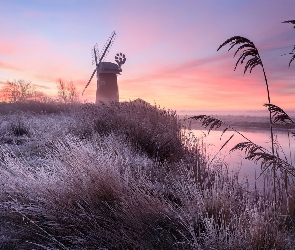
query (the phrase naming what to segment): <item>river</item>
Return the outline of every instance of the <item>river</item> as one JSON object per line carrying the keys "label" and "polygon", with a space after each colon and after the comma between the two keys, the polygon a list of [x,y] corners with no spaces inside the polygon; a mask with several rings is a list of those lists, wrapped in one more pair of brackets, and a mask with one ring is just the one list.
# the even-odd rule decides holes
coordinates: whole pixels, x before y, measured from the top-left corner
{"label": "river", "polygon": [[[239,170],[239,178],[242,182],[248,180],[250,186],[254,187],[255,174],[257,178],[261,172],[261,168],[260,163],[256,164],[255,162],[245,159],[245,155],[244,152],[238,151],[230,152],[230,149],[236,145],[237,143],[247,141],[242,136],[234,132],[226,131],[222,136],[222,131],[211,131],[208,135],[208,130],[196,129],[191,130],[198,138],[202,138],[206,146],[210,161],[213,159],[212,164],[217,161],[223,161],[227,165],[229,170],[234,172]],[[275,140],[278,141],[280,146],[276,147],[281,158],[285,159],[294,166],[295,160],[295,137],[289,136],[287,130],[279,130],[275,132]],[[270,131],[263,129],[244,129],[241,133],[253,142],[267,149],[271,152]],[[234,135],[232,138],[216,156],[215,155],[226,141],[230,138],[233,133]],[[261,181],[257,180],[256,185],[261,186]]]}

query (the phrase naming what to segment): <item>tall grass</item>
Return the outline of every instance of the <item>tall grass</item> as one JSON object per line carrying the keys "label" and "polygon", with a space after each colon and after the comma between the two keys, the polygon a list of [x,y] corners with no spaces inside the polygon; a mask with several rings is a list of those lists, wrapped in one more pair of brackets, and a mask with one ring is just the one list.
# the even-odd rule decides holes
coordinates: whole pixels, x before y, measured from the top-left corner
{"label": "tall grass", "polygon": [[[273,181],[274,209],[276,212],[277,204],[277,190],[276,183],[278,182],[277,171],[279,168],[285,175],[285,189],[287,190],[288,183],[287,182],[287,173],[295,177],[295,167],[290,164],[287,160],[281,159],[275,148],[275,140],[274,136],[273,125],[280,123],[284,125],[295,125],[293,121],[283,109],[271,103],[269,86],[264,67],[260,56],[258,50],[253,42],[246,38],[239,36],[235,36],[228,39],[218,47],[217,52],[226,45],[230,44],[229,50],[238,45],[239,46],[234,55],[234,58],[240,51],[240,55],[234,69],[235,71],[239,63],[242,64],[246,61],[244,70],[244,74],[249,70],[250,74],[254,68],[258,66],[261,66],[263,73],[266,87],[268,104],[263,105],[268,108],[269,114],[270,137],[271,147],[271,152],[251,141],[242,134],[230,126],[227,126],[223,133],[230,129],[239,134],[248,141],[237,144],[231,151],[238,150],[244,151],[247,159],[257,162],[261,161],[261,166],[262,170],[260,176],[270,168],[272,168]],[[199,115],[191,118],[202,121],[202,125],[209,128],[209,133],[211,129],[220,127],[223,122],[213,117],[203,115]],[[289,67],[294,58],[292,56]],[[231,138],[224,144],[227,144]],[[291,23],[294,21],[286,21]]]}
{"label": "tall grass", "polygon": [[[292,249],[295,240],[292,235],[293,225],[282,216],[277,220],[272,220],[273,208],[271,201],[257,193],[248,190],[246,185],[241,184],[237,174],[231,174],[225,165],[221,163],[217,166],[209,166],[202,143],[188,129],[182,130],[180,121],[175,112],[146,104],[142,102],[130,102],[105,106],[84,105],[61,113],[43,114],[25,112],[1,115],[0,134],[1,141],[0,150],[0,182],[2,191],[0,195],[1,245],[2,249],[262,249]],[[13,124],[19,124],[27,133],[17,134],[13,132]]]}
{"label": "tall grass", "polygon": [[[289,62],[289,68],[291,64],[294,60],[295,58],[294,50],[295,52],[295,46],[293,46],[293,48],[291,52],[289,54],[293,55],[292,56]],[[286,23],[295,24],[295,20],[288,20],[281,23]]]}
{"label": "tall grass", "polygon": [[[240,56],[236,63],[235,70],[239,63],[243,64],[243,63],[248,57],[252,57],[247,62],[244,69],[244,74],[249,70],[251,74],[253,69],[257,66],[261,66],[263,72],[267,93],[268,104],[271,104],[270,94],[268,82],[266,75],[264,66],[258,51],[256,47],[253,42],[246,38],[239,36],[234,36],[227,40],[222,44],[221,44],[217,50],[218,51],[224,46],[230,43],[231,46],[229,50],[231,50],[234,46],[239,45],[239,47],[234,55],[235,57],[240,50],[241,52]],[[270,109],[269,111],[270,136],[271,138],[271,152],[273,158],[274,156],[274,137],[272,121],[272,114]],[[270,166],[266,167],[272,167],[273,175],[273,187],[274,197],[275,209],[276,207],[277,200],[276,195],[276,174],[277,166],[275,163]],[[238,149],[245,149],[242,147],[235,147]],[[252,153],[256,151],[252,151]]]}

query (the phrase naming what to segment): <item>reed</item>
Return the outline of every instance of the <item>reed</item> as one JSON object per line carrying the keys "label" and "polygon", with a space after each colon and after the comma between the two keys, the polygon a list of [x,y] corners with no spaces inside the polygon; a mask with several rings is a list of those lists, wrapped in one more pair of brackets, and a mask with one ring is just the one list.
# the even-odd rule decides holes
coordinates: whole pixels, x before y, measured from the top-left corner
{"label": "reed", "polygon": [[[293,55],[292,56],[289,63],[289,68],[291,65],[291,64],[295,58],[295,53],[294,55],[295,48],[295,44],[292,50],[289,54]],[[295,24],[295,20],[290,20],[286,21],[282,22],[282,23],[286,23]],[[295,29],[295,26],[294,27]]]}
{"label": "reed", "polygon": [[[258,178],[270,168],[272,168],[274,201],[274,210],[277,211],[277,190],[276,185],[277,181],[277,168],[295,177],[295,168],[285,160],[281,159],[278,154],[275,156],[275,140],[274,136],[273,125],[279,124],[288,125],[294,125],[294,122],[283,109],[271,103],[268,80],[266,76],[265,69],[258,51],[254,43],[248,39],[240,36],[235,36],[228,39],[218,47],[217,52],[223,47],[229,44],[230,46],[229,50],[236,46],[239,46],[234,54],[234,58],[240,51],[240,54],[235,66],[234,70],[236,70],[237,66],[245,62],[244,74],[248,71],[251,73],[254,68],[258,66],[261,66],[263,72],[265,83],[268,103],[264,105],[269,110],[269,120],[271,144],[271,152],[251,141],[238,131],[225,123],[226,127],[222,133],[223,134],[229,129],[239,134],[248,141],[242,142],[233,147],[230,151],[240,150],[245,152],[246,158],[255,162],[261,162],[261,167],[262,171]],[[224,123],[220,120],[206,115],[198,115],[190,118],[201,121],[203,126],[208,127],[209,133],[211,129],[219,128]],[[220,151],[229,141],[234,136],[232,135],[219,150]],[[295,21],[285,21],[288,23],[295,23]],[[293,56],[290,61],[289,66],[295,57]],[[286,181],[285,189],[287,190],[287,183]],[[290,133],[294,136],[294,132]]]}
{"label": "reed", "polygon": [[[178,127],[179,119],[173,112],[155,107],[130,102],[108,106],[107,112],[114,116],[107,116],[102,107],[83,105],[70,111],[48,114],[37,114],[28,111],[1,116],[0,129],[0,138],[11,138],[11,143],[0,139],[0,182],[2,190],[0,197],[0,206],[1,234],[0,247],[4,249],[211,249],[252,249],[263,248],[292,249],[293,240],[291,234],[292,226],[285,227],[285,219],[272,220],[272,212],[269,200],[259,194],[255,194],[240,182],[237,173],[231,174],[224,163],[214,163],[210,167],[201,140],[193,136],[189,128],[184,130]],[[154,151],[163,151],[150,156],[145,147],[134,144],[132,135],[126,136],[126,131],[133,131],[135,135],[145,132],[150,136],[143,136],[145,142],[153,145],[156,137],[160,141]],[[27,129],[28,135],[14,135],[10,126],[19,120]],[[169,143],[178,145],[180,154],[176,157],[172,157],[166,152],[174,152],[173,145],[168,151],[166,138],[172,139]],[[103,126],[97,128],[98,120],[110,128],[102,131]],[[140,120],[145,122],[146,131],[141,131]],[[163,138],[155,135],[164,132],[168,133]],[[14,142],[16,138],[23,139],[18,145]],[[165,155],[162,161],[157,155]],[[85,136],[85,130],[92,134]],[[156,117],[160,123],[153,122]],[[132,113],[133,119],[129,121]]]}
{"label": "reed", "polygon": [[[244,74],[249,70],[251,74],[253,69],[257,66],[261,66],[264,76],[267,93],[268,104],[272,103],[271,102],[268,82],[263,64],[261,58],[257,49],[253,42],[246,38],[239,36],[235,36],[230,38],[220,45],[217,51],[221,49],[224,45],[230,44],[230,51],[234,46],[239,45],[239,48],[235,51],[234,58],[240,50],[241,52],[240,56],[236,63],[234,71],[240,62],[242,65],[244,61],[248,59],[244,69]],[[267,166],[267,168],[271,166],[273,173],[273,187],[274,197],[275,211],[276,209],[276,205],[277,201],[276,194],[276,171],[277,167],[275,161],[274,164]],[[274,137],[272,121],[271,115],[272,117],[271,111],[269,111],[269,116],[270,132],[271,142],[272,156],[274,156]],[[243,147],[238,147],[239,149],[243,149]],[[246,58],[250,56],[250,59]],[[253,158],[248,158],[251,159]]]}

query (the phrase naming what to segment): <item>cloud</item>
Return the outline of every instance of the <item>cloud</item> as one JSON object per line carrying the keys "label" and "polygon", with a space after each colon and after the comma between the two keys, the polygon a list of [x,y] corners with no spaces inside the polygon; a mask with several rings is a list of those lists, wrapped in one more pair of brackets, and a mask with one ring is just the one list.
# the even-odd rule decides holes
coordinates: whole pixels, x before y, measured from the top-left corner
{"label": "cloud", "polygon": [[17,71],[21,71],[21,69],[10,64],[3,62],[0,61],[0,67],[1,69],[12,70]]}
{"label": "cloud", "polygon": [[5,55],[5,56],[9,55],[14,54],[18,51],[17,47],[12,42],[5,40],[2,38],[0,41],[0,55]]}
{"label": "cloud", "polygon": [[[266,92],[263,74],[259,67],[250,74],[243,75],[243,64],[233,71],[237,58],[233,58],[234,51],[227,52],[228,47],[216,52],[218,46],[226,39],[234,35],[241,35],[253,40],[259,50],[264,64],[273,100],[293,103],[292,96],[294,89],[292,83],[292,68],[288,69],[289,57],[281,57],[281,54],[288,53],[294,46],[294,31],[290,25],[280,23],[292,15],[295,4],[290,1],[284,5],[270,0],[267,5],[253,1],[247,2],[226,1],[222,4],[216,2],[187,1],[185,4],[175,1],[147,1],[108,1],[102,6],[92,1],[57,4],[39,3],[30,4],[8,4],[4,6],[4,14],[0,16],[1,23],[10,23],[1,27],[0,36],[0,69],[4,71],[1,80],[16,76],[30,80],[48,92],[56,93],[56,79],[61,78],[67,81],[73,81],[81,94],[93,70],[91,63],[91,47],[98,41],[100,50],[113,29],[117,32],[117,37],[105,61],[112,61],[117,52],[124,52],[128,58],[123,68],[122,76],[117,76],[121,100],[139,97],[162,104],[167,107],[205,107],[216,108],[232,107],[236,108],[243,107],[259,108],[266,98]],[[94,101],[96,89],[95,77],[85,92],[84,98]]]}

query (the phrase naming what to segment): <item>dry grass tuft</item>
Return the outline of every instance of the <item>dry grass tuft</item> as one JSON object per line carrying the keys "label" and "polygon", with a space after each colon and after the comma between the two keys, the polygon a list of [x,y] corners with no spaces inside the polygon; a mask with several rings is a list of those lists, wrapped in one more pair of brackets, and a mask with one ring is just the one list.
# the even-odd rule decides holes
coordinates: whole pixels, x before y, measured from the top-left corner
{"label": "dry grass tuft", "polygon": [[[261,248],[274,249],[292,249],[294,224],[282,219],[273,220],[273,203],[258,193],[254,193],[241,184],[237,175],[231,175],[224,165],[208,167],[204,146],[190,131],[181,129],[178,118],[175,113],[144,104],[126,103],[121,105],[113,104],[107,107],[101,106],[84,105],[69,112],[47,115],[23,113],[2,116],[0,131],[2,137],[11,137],[12,144],[2,140],[0,147],[0,182],[2,190],[0,197],[1,239],[0,247],[4,249],[257,249]],[[12,142],[18,136],[9,132],[10,126],[18,118],[28,129],[29,134],[21,145]],[[278,207],[291,215],[293,201],[290,197],[290,207]],[[140,137],[147,146],[135,142]],[[155,151],[148,152],[153,146]]]}

